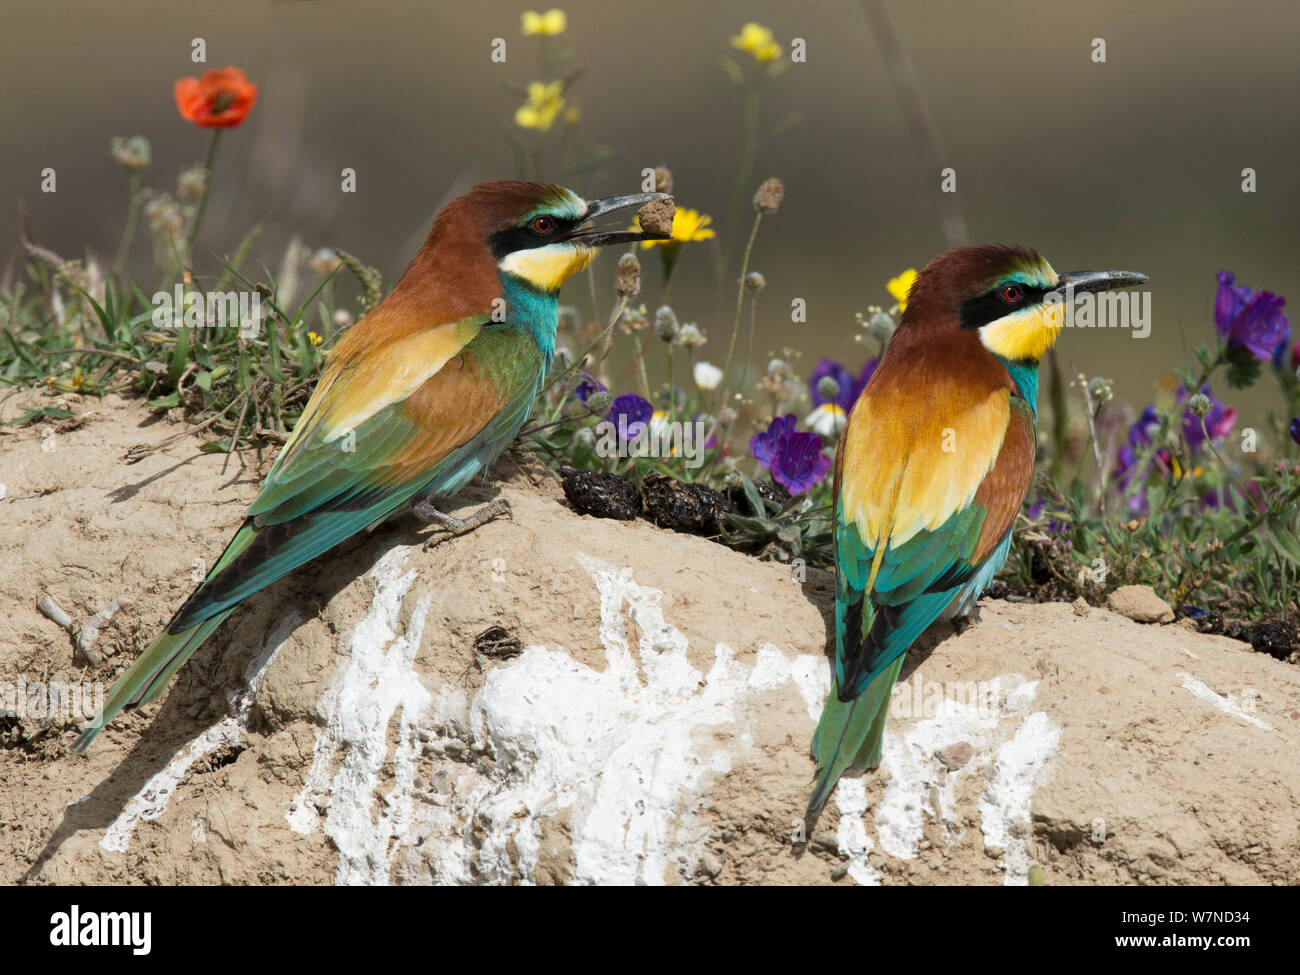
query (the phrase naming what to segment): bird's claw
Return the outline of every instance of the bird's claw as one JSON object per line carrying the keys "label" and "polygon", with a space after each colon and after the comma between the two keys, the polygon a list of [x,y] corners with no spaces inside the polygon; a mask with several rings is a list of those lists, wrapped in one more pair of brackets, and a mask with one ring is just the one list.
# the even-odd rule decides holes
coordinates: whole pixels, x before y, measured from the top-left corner
{"label": "bird's claw", "polygon": [[412,513],[424,523],[436,526],[442,533],[432,535],[425,540],[423,548],[426,551],[452,538],[467,534],[499,516],[504,515],[513,521],[513,511],[508,501],[502,498],[484,505],[463,519],[458,519],[439,510],[426,498],[421,498],[412,504]]}

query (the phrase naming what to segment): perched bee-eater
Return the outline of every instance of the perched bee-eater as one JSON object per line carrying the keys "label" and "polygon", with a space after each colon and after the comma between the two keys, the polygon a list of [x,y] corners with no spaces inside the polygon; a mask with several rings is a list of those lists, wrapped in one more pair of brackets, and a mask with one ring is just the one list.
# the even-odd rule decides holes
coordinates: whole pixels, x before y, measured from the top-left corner
{"label": "perched bee-eater", "polygon": [[667,237],[664,233],[598,230],[590,222],[612,212],[668,198],[665,194],[640,194],[587,201],[559,185],[503,180],[479,185],[441,209],[423,246],[390,294],[343,337],[331,354],[317,386],[240,528],[208,575],[159,635],[112,686],[100,721],[87,728],[72,747],[81,751],[120,710],[157,698],[174,674],[243,599],[408,505],[419,519],[459,534],[509,510],[503,501],[487,506],[462,521],[434,508],[432,498],[453,495],[491,464],[522,428],[546,375],[555,350],[559,288],[593,260],[600,246]]}
{"label": "perched bee-eater", "polygon": [[1030,488],[1035,456],[1039,362],[1055,342],[1076,293],[1105,291],[1146,282],[1142,274],[1112,271],[1058,273],[1038,253],[1017,246],[981,245],[952,250],[931,262],[914,280],[897,331],[850,413],[838,449],[834,486],[834,539],[836,576],[835,655],[831,689],[811,745],[818,776],[805,818],[809,832],[843,772],[878,767],[891,693],[910,645],[938,617],[966,615],[1007,558],[1013,522]]}

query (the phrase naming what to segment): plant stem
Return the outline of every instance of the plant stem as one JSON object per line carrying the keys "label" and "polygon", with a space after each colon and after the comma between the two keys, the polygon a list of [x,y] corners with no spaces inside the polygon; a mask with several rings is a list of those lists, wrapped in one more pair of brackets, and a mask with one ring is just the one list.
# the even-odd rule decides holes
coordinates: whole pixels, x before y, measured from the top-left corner
{"label": "plant stem", "polygon": [[731,260],[735,229],[740,222],[746,188],[751,186],[759,147],[759,102],[761,75],[747,86],[745,94],[745,135],[739,172],[730,207],[727,234],[727,245],[717,266],[717,279],[720,286],[725,277],[727,266]]}
{"label": "plant stem", "polygon": [[605,328],[580,356],[576,357],[567,369],[544,386],[541,392],[543,394],[566,378],[606,339],[622,316],[626,308],[628,301],[627,296],[621,296]]}
{"label": "plant stem", "polygon": [[1062,475],[1062,466],[1065,458],[1068,429],[1065,390],[1055,349],[1049,351],[1047,356],[1049,397],[1053,411],[1053,453],[1051,464],[1053,477],[1059,481]]}
{"label": "plant stem", "polygon": [[194,220],[187,238],[187,251],[192,251],[193,246],[204,218],[211,190],[214,164],[217,150],[223,130],[218,128],[214,130],[205,163],[205,174],[204,188]]}
{"label": "plant stem", "polygon": [[646,400],[650,401],[651,395],[646,368],[644,346],[645,342],[644,333],[638,333],[635,355],[643,395]]}
{"label": "plant stem", "polygon": [[1225,360],[1223,351],[1221,350],[1213,361],[1204,370],[1192,389],[1188,390],[1188,394],[1189,398],[1199,392],[1203,386],[1205,386],[1212,374]]}
{"label": "plant stem", "polygon": [[713,411],[715,416],[720,406],[726,379],[733,357],[741,316],[745,288],[744,281],[753,245],[764,213],[760,210],[756,215],[743,255],[738,286],[736,308],[733,320],[733,325],[723,369],[723,381],[719,385],[719,391],[714,398]]}
{"label": "plant stem", "polygon": [[139,211],[139,193],[142,175],[141,170],[133,170],[130,175],[129,182],[129,197],[127,218],[123,233],[112,267],[111,276],[115,279],[119,279],[123,271],[126,258],[133,240]]}
{"label": "plant stem", "polygon": [[672,342],[667,342],[666,347],[668,360],[667,365],[667,382],[668,400],[666,414],[667,419],[670,423],[675,418],[676,398],[673,378],[674,366],[674,350]]}
{"label": "plant stem", "polygon": [[[739,386],[742,390],[746,387],[748,366],[752,359],[752,353],[756,319],[756,305],[757,293],[751,296],[750,305],[751,313],[747,338],[746,354],[742,364],[742,372]],[[744,280],[742,276],[742,286]]]}

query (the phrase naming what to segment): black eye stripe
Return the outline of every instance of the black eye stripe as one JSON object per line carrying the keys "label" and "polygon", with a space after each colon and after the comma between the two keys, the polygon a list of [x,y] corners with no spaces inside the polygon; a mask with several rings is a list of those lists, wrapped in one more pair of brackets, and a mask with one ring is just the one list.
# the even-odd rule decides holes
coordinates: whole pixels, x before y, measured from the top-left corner
{"label": "black eye stripe", "polygon": [[[1018,282],[1003,282],[990,291],[962,302],[959,308],[961,327],[965,329],[977,329],[1012,312],[1041,302],[1047,289]],[[1021,293],[1019,299],[1009,303],[1002,296],[1002,292],[1009,284],[1019,288]]]}
{"label": "black eye stripe", "polygon": [[[496,260],[500,260],[511,252],[543,246],[554,242],[570,230],[579,225],[581,221],[562,218],[552,214],[539,214],[529,218],[525,225],[508,228],[492,234],[488,241],[490,250]],[[545,234],[539,234],[532,229],[533,222],[540,216],[550,220],[552,227],[551,231]]]}

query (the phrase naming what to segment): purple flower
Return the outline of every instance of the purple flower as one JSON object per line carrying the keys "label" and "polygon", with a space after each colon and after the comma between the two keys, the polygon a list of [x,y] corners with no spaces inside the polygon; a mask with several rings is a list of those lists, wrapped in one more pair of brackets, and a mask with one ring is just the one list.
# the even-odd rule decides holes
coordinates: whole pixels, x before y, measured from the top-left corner
{"label": "purple flower", "polygon": [[1132,514],[1139,516],[1146,512],[1148,505],[1145,488],[1145,483],[1153,469],[1168,471],[1169,452],[1163,448],[1155,452],[1152,462],[1142,471],[1137,470],[1137,450],[1150,446],[1161,425],[1161,419],[1153,404],[1148,404],[1128,431],[1128,443],[1117,451],[1114,473],[1118,487],[1122,492],[1127,493],[1135,477],[1139,477],[1141,486],[1127,499],[1127,506]]}
{"label": "purple flower", "polygon": [[[1234,426],[1237,413],[1236,409],[1217,400],[1211,393],[1208,386],[1202,386],[1201,393],[1211,401],[1211,409],[1204,417],[1204,433],[1202,429],[1202,418],[1198,417],[1188,408],[1184,409],[1180,422],[1185,439],[1193,452],[1197,451],[1204,445],[1207,431],[1211,440],[1219,441],[1228,436]],[[1188,398],[1185,390],[1179,390],[1178,402],[1182,404]]]}
{"label": "purple flower", "polygon": [[586,403],[592,394],[599,391],[606,391],[607,387],[596,379],[590,376],[584,372],[574,389],[575,394],[581,402]]}
{"label": "purple flower", "polygon": [[795,430],[796,420],[794,413],[773,419],[766,431],[755,434],[749,444],[751,453],[760,464],[770,472],[774,480],[781,484],[793,495],[802,493],[823,480],[831,468],[833,461],[822,452],[822,440],[817,434]]}
{"label": "purple flower", "polygon": [[623,394],[614,398],[605,419],[617,426],[619,437],[625,441],[634,441],[644,432],[653,415],[653,407],[648,401],[635,394]]}
{"label": "purple flower", "polygon": [[[1026,510],[1026,515],[1030,521],[1035,521],[1048,510],[1049,500],[1039,493],[1033,502],[1029,504]],[[1070,529],[1070,523],[1049,516],[1046,526],[1047,531],[1052,534],[1066,534]],[[1058,502],[1051,502],[1052,508],[1049,513],[1060,513],[1065,510]],[[1071,545],[1070,541],[1066,540],[1066,546]]]}
{"label": "purple flower", "polygon": [[[851,408],[873,373],[879,361],[878,357],[870,359],[863,365],[859,375],[855,376],[848,368],[838,361],[828,358],[822,358],[818,363],[809,379],[810,397],[813,406],[817,407],[829,402],[834,402],[847,413]],[[832,401],[820,394],[818,387],[821,380],[827,377],[834,379],[840,389]]]}
{"label": "purple flower", "polygon": [[1154,404],[1148,404],[1130,429],[1128,435],[1129,447],[1134,448],[1151,445],[1152,441],[1152,436],[1158,431],[1161,421]]}
{"label": "purple flower", "polygon": [[1218,284],[1215,305],[1215,319],[1216,329],[1232,348],[1245,348],[1262,361],[1273,360],[1280,350],[1289,345],[1291,330],[1288,316],[1284,312],[1285,298],[1268,291],[1252,292],[1250,288],[1235,284],[1235,274],[1223,270],[1217,274]]}
{"label": "purple flower", "polygon": [[1300,444],[1300,415],[1292,420],[1289,426],[1289,432],[1292,439],[1298,444]]}

